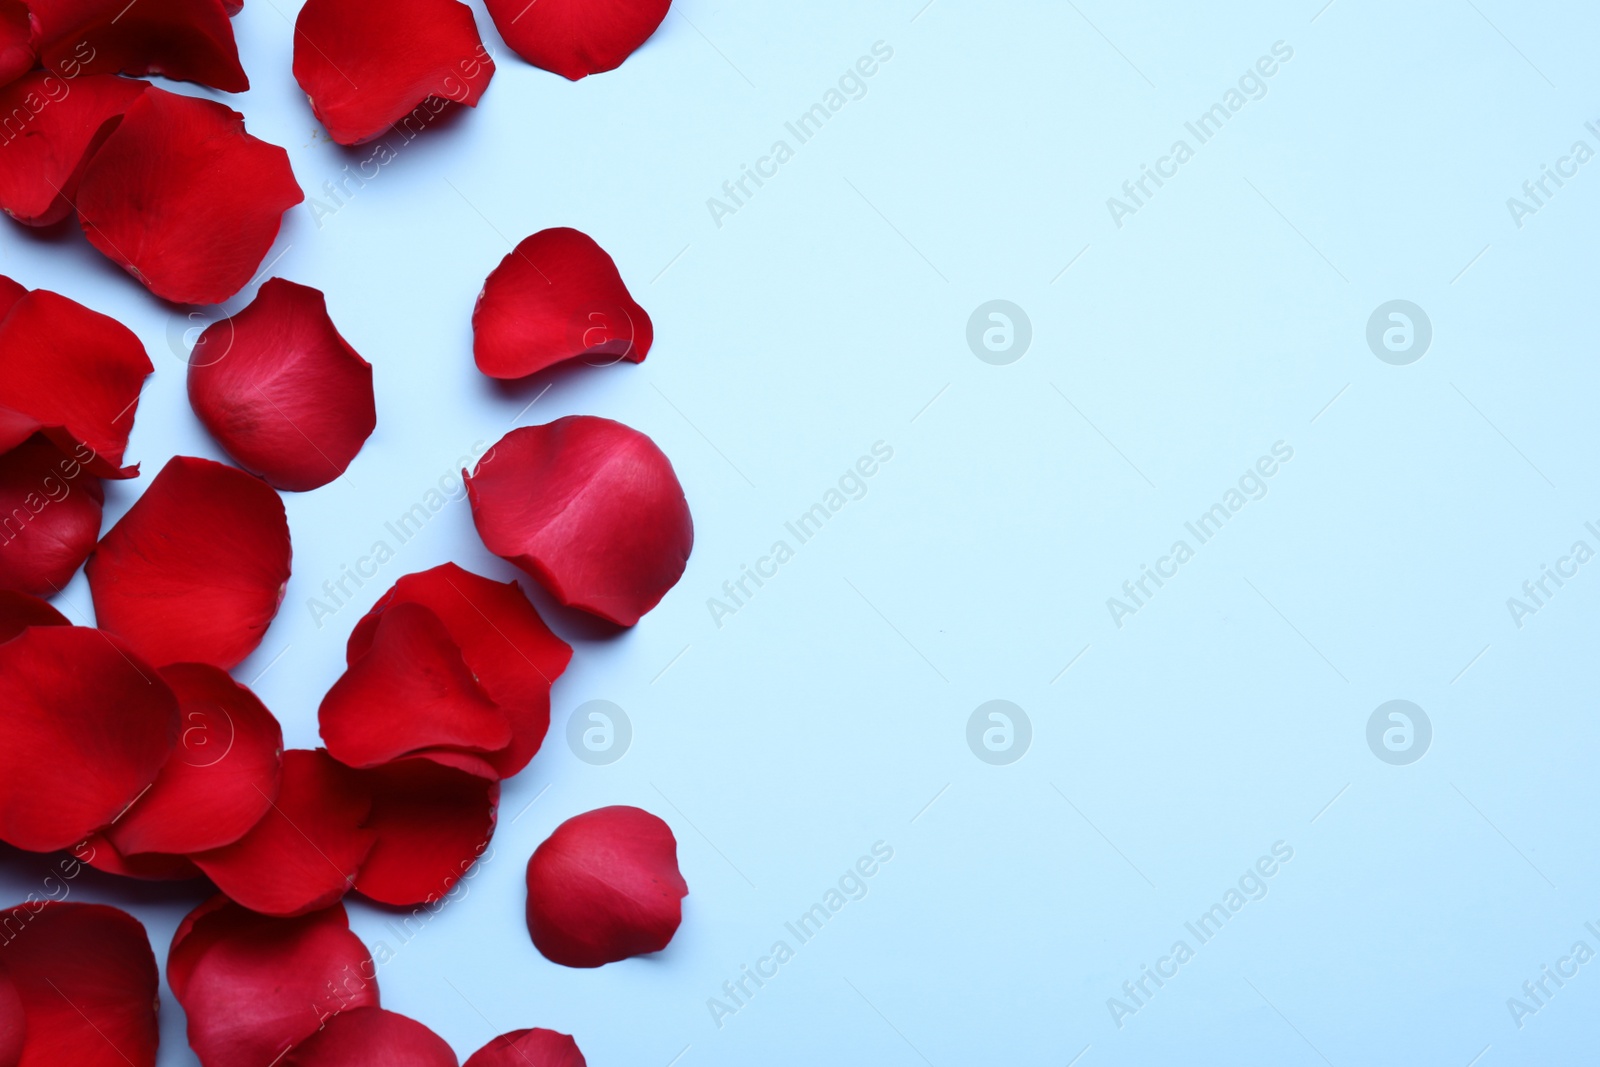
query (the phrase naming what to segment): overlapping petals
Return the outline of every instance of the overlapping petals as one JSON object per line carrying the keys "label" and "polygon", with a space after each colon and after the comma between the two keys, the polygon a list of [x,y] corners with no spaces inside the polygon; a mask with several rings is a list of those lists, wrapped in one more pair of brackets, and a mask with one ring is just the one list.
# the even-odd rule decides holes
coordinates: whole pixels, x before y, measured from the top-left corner
{"label": "overlapping petals", "polygon": [[404,1016],[375,1007],[363,1007],[342,1013],[330,1019],[322,1029],[292,1050],[281,1062],[283,1067],[458,1067],[458,1061],[448,1044],[422,1024]]}
{"label": "overlapping petals", "polygon": [[668,12],[671,0],[540,0],[537,4],[525,5],[522,0],[487,0],[488,12],[508,45],[530,63],[575,81],[592,74],[616,69],[656,31]]}
{"label": "overlapping petals", "polygon": [[426,759],[416,758],[392,762],[361,775],[372,798],[372,810],[366,824],[378,837],[356,880],[355,888],[371,899],[394,906],[430,903],[446,898],[486,850],[495,828],[500,782],[485,778]]}
{"label": "overlapping petals", "polygon": [[37,24],[38,51],[44,67],[69,79],[91,74],[163,75],[175,80],[195,82],[228,92],[243,92],[250,84],[241,66],[227,8],[220,0],[141,0],[131,4],[124,0],[37,0],[31,5]]}
{"label": "overlapping petals", "polygon": [[73,856],[83,863],[101,872],[144,881],[177,881],[197,879],[205,876],[187,857],[175,855],[148,853],[128,857],[120,853],[103,833],[90,837],[73,849]]}
{"label": "overlapping petals", "polygon": [[16,449],[0,455],[0,587],[43,596],[59,592],[91,552],[99,535],[104,494],[98,479],[87,473],[80,461],[64,455],[45,435],[38,434]]}
{"label": "overlapping petals", "polygon": [[69,626],[69,620],[44,600],[22,593],[0,589],[0,643],[7,642],[32,626]]}
{"label": "overlapping petals", "polygon": [[515,1031],[496,1037],[466,1060],[463,1067],[586,1067],[586,1061],[572,1036],[546,1029],[535,1028]]}
{"label": "overlapping petals", "polygon": [[[0,0],[0,85],[4,85],[23,75],[34,66],[37,56],[34,46],[30,14],[27,4],[19,0]],[[0,1053],[0,1067],[5,1067],[4,1055]]]}
{"label": "overlapping petals", "polygon": [[201,422],[238,463],[280,489],[299,491],[314,489],[343,474],[377,424],[371,367],[342,337],[328,316],[322,291],[275,278],[262,285],[253,301],[243,311],[214,323],[202,333],[191,352],[187,383],[190,402]]}
{"label": "overlapping petals", "polygon": [[49,71],[34,71],[0,89],[0,115],[6,118],[5,138],[0,141],[0,208],[18,222],[41,227],[60,221],[72,212],[78,181],[87,160],[131,104],[148,88],[148,83],[110,75],[91,75],[69,80]]}

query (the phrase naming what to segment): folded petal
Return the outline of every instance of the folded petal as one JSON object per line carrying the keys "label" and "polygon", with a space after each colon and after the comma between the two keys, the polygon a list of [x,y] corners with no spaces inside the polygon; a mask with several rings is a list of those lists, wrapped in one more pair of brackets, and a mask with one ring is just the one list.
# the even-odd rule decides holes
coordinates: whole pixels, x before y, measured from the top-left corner
{"label": "folded petal", "polygon": [[363,1007],[342,1013],[330,1019],[322,1029],[292,1050],[281,1062],[282,1067],[457,1067],[458,1061],[448,1044],[422,1024],[404,1016],[375,1007]]}
{"label": "folded petal", "polygon": [[[130,104],[149,86],[146,82],[109,75],[89,75],[69,81],[50,71],[34,71],[0,89],[0,115],[6,120],[0,139],[0,208],[17,221],[36,226],[48,226],[70,215],[80,174],[88,158],[109,133]],[[0,51],[0,68],[5,57]]]}
{"label": "folded petal", "polygon": [[304,199],[283,149],[247,134],[242,115],[220,104],[151,87],[128,107],[122,120],[90,160],[79,183],[77,209],[88,240],[158,296],[179,303],[212,304],[227,300],[252,279],[276,238],[283,213]]}
{"label": "folded petal", "polygon": [[291,547],[285,511],[279,496],[261,480],[230,466],[204,459],[180,456],[171,459],[135,504],[105,536],[88,563],[87,573],[99,623],[155,664],[208,663],[227,670],[236,665],[258,646],[282,599],[290,575]]}
{"label": "folded petal", "polygon": [[488,11],[508,46],[533,65],[576,81],[588,75],[616,69],[655,32],[669,10],[670,0],[540,0],[535,4],[524,4],[523,0],[487,0]]}
{"label": "folded petal", "polygon": [[98,479],[87,473],[81,463],[65,455],[42,433],[0,457],[0,588],[46,596],[60,592],[92,550],[99,537],[104,493]]}
{"label": "folded petal", "polygon": [[89,74],[161,75],[175,80],[195,82],[228,92],[242,92],[250,86],[241,65],[227,10],[220,0],[85,0],[36,0],[32,9],[38,25],[38,49],[45,68],[71,80]]}
{"label": "folded petal", "polygon": [[424,125],[438,109],[430,105],[427,115],[419,114],[425,101],[450,101],[474,107],[493,76],[494,65],[479,37],[471,9],[455,0],[393,0],[380,7],[357,0],[307,0],[296,20],[293,71],[317,118],[339,144],[356,145],[379,136],[404,119]]}
{"label": "folded petal", "polygon": [[155,1067],[158,1042],[158,968],[143,925],[125,912],[109,906],[59,902],[38,902],[18,906],[0,915],[9,937],[0,941],[0,964],[9,974],[26,1016],[21,1067]]}
{"label": "folded petal", "polygon": [[0,589],[0,644],[9,641],[31,626],[70,626],[69,620],[44,600],[26,594]]}
{"label": "folded petal", "polygon": [[499,379],[521,378],[579,356],[592,363],[643,362],[653,342],[653,325],[646,311],[633,300],[611,256],[586,234],[568,227],[542,230],[523,240],[489,275],[473,311],[474,357],[481,372]]}
{"label": "folded petal", "polygon": [[372,810],[366,824],[378,837],[360,872],[354,888],[375,901],[393,905],[432,904],[445,896],[484,853],[496,827],[499,781],[477,777],[422,758],[396,761],[361,774],[372,795]]}
{"label": "folded petal", "polygon": [[624,626],[634,625],[681,577],[693,545],[693,523],[682,490],[669,460],[649,437],[622,424],[593,416],[569,416],[546,425],[514,429],[492,448],[466,482],[475,525],[487,548],[533,575],[556,599]]}
{"label": "folded petal", "polygon": [[[20,0],[0,0],[0,85],[10,82],[28,72],[35,64],[37,57],[32,37],[32,27],[28,5]],[[5,1067],[4,1057],[0,1055],[0,1067]]]}
{"label": "folded petal", "polygon": [[533,1028],[515,1031],[495,1038],[467,1059],[463,1067],[586,1067],[586,1061],[572,1036],[546,1029]]}
{"label": "folded petal", "polygon": [[689,892],[677,866],[675,838],[665,821],[636,807],[613,806],[586,813],[565,821],[533,854],[527,870],[527,922],[536,948],[552,962],[572,967],[593,967],[666,948],[681,922],[681,899]]}
{"label": "folded petal", "polygon": [[33,852],[68,848],[114,820],[155,778],[178,738],[178,700],[153,668],[97,630],[75,627],[33,626],[0,646],[0,787],[0,839]]}

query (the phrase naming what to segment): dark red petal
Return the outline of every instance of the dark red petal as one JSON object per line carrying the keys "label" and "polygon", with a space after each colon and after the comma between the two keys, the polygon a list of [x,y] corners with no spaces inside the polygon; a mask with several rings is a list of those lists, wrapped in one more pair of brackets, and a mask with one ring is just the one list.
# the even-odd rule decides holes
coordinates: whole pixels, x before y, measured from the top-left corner
{"label": "dark red petal", "polygon": [[571,658],[572,648],[550,631],[515,581],[500,583],[448,563],[423,572],[404,576],[353,629],[347,648],[347,661],[353,663],[368,653],[378,621],[385,610],[400,603],[421,604],[440,618],[484,692],[507,714],[514,734],[510,744],[490,757],[500,778],[510,777],[524,768],[541,746],[549,725],[549,693],[552,682],[563,673]]}
{"label": "dark red petal", "polygon": [[131,857],[122,855],[102,833],[90,837],[72,850],[73,856],[83,863],[102,872],[145,881],[180,881],[204,878],[204,874],[186,856],[146,853]]}
{"label": "dark red petal", "polygon": [[[0,86],[21,77],[33,67],[37,58],[32,38],[32,27],[28,6],[20,0],[0,0]],[[5,1065],[4,1057],[0,1054],[0,1067]]]}
{"label": "dark red petal", "polygon": [[669,10],[670,0],[540,0],[535,4],[525,4],[523,0],[487,0],[487,9],[508,46],[533,65],[576,81],[588,75],[616,69],[655,32]]}
{"label": "dark red petal", "polygon": [[570,416],[542,426],[517,428],[506,435],[482,460],[466,482],[475,525],[487,548],[533,575],[563,604],[583,609],[626,627],[634,624],[680,579],[693,545],[693,522],[671,463],[649,437],[622,424],[593,416]]}
{"label": "dark red petal", "polygon": [[39,50],[44,67],[69,80],[90,74],[162,75],[175,80],[194,82],[230,92],[242,92],[250,86],[240,62],[227,10],[220,0],[96,0],[46,0],[32,5],[38,28]]}
{"label": "dark red petal", "polygon": [[123,119],[91,159],[80,182],[77,206],[88,241],[162,298],[179,303],[212,304],[228,299],[252,279],[276,238],[283,213],[304,199],[283,149],[248,135],[241,114],[215,102],[150,88],[128,107]]}
{"label": "dark red petal", "polygon": [[15,983],[0,963],[0,1067],[18,1067],[24,1048],[26,1026],[25,1007]]}
{"label": "dark red petal", "polygon": [[361,774],[372,796],[372,811],[365,825],[377,834],[377,841],[361,870],[354,888],[375,901],[393,905],[429,904],[444,898],[486,850],[495,829],[499,781],[476,777],[421,758],[397,761]]}
{"label": "dark red petal", "polygon": [[191,353],[187,380],[189,400],[201,422],[240,465],[280,489],[303,492],[324,485],[343,473],[377,424],[371,366],[344,340],[328,316],[323,292],[274,277],[261,286],[254,300],[242,311],[212,324],[200,336]]}
{"label": "dark red petal", "polygon": [[552,962],[573,967],[594,967],[666,948],[681,922],[681,899],[689,892],[677,866],[675,838],[665,821],[635,807],[615,806],[588,812],[565,821],[534,853],[527,868],[527,922],[536,948]]}
{"label": "dark red petal", "polygon": [[495,1038],[471,1056],[462,1067],[586,1067],[586,1060],[572,1037],[552,1030],[535,1028],[515,1031]]}
{"label": "dark red petal", "polygon": [[5,275],[0,275],[0,321],[18,301],[29,292],[28,288]]}
{"label": "dark red petal", "polygon": [[37,289],[17,299],[0,324],[0,452],[14,447],[42,429],[62,451],[82,461],[92,475],[109,478],[133,478],[138,467],[121,467],[144,378],[154,370],[139,339],[122,324],[56,293]]}
{"label": "dark red petal", "polygon": [[70,626],[69,620],[45,601],[26,594],[10,591],[0,591],[0,644],[9,641],[31,626]]}
{"label": "dark red petal", "polygon": [[218,897],[200,906],[175,937],[168,961],[168,981],[187,1015],[189,1045],[205,1067],[239,1067],[277,1063],[284,1052],[316,1032],[327,1018],[341,1011],[379,1005],[376,968],[366,947],[351,930],[342,904],[296,918],[266,918]]}
{"label": "dark red petal", "polygon": [[47,71],[35,71],[0,89],[0,115],[6,119],[0,142],[0,207],[15,220],[34,226],[48,226],[70,215],[80,172],[94,148],[110,131],[109,127],[147,87],[148,83],[109,75],[96,75],[69,81]]}
{"label": "dark red petal", "polygon": [[250,690],[234,681],[226,672],[207,664],[180,664],[159,669],[160,675],[178,697],[182,728],[179,741],[150,789],[105,834],[125,857],[148,853],[182,854],[220,847],[238,840],[261,819],[278,793],[283,738],[278,721]]}
{"label": "dark red petal", "polygon": [[178,737],[178,701],[153,668],[117,646],[102,632],[79,627],[35,626],[0,646],[0,819],[0,839],[32,852],[69,848],[117,817],[155,778]]}
{"label": "dark red petal", "polygon": [[568,227],[542,230],[521,242],[489,275],[473,311],[474,357],[481,372],[499,379],[523,378],[569,359],[583,357],[594,363],[643,362],[653,342],[653,327],[647,312],[633,300],[610,255],[586,234]]}
{"label": "dark red petal", "polygon": [[280,792],[272,808],[241,840],[219,849],[190,856],[229,898],[250,909],[268,915],[293,916],[324,908],[341,899],[350,888],[376,837],[362,827],[371,805],[357,775],[319,749],[284,752]]}
{"label": "dark red petal", "polygon": [[243,471],[209,460],[179,455],[170,460],[139,499],[101,541],[86,569],[99,623],[155,664],[204,663],[231,669],[258,646],[281,601],[290,575],[291,549],[285,510],[279,497],[269,486]]}
{"label": "dark red petal", "polygon": [[281,1061],[281,1067],[458,1067],[458,1061],[450,1047],[423,1024],[398,1014],[374,1007],[364,1007],[342,1013],[330,1019],[322,1029],[299,1045]]}
{"label": "dark red petal", "polygon": [[319,711],[320,732],[331,755],[352,767],[373,767],[424,749],[444,747],[483,753],[504,748],[513,737],[506,713],[483,691],[444,624],[433,611],[416,604],[398,604],[381,613],[368,652],[353,663],[325,696]]}
{"label": "dark red petal", "polygon": [[21,446],[0,456],[0,587],[44,596],[60,592],[89,554],[99,536],[104,492],[98,480],[77,460],[65,456],[44,435],[36,435]]}
{"label": "dark red petal", "polygon": [[109,906],[72,903],[44,902],[23,905],[0,914],[8,938],[0,942],[0,964],[8,971],[23,1005],[26,1021],[22,1067],[154,1067],[159,1039],[157,1016],[158,976],[156,962],[143,925],[125,912]]}
{"label": "dark red petal", "polygon": [[416,115],[425,101],[451,101],[474,107],[494,74],[494,64],[481,42],[470,7],[453,0],[391,0],[380,7],[357,0],[307,0],[296,19],[293,65],[294,77],[309,98],[314,114],[338,143],[353,146],[373,139],[412,114],[410,122],[424,123],[439,109],[430,105],[429,116]]}

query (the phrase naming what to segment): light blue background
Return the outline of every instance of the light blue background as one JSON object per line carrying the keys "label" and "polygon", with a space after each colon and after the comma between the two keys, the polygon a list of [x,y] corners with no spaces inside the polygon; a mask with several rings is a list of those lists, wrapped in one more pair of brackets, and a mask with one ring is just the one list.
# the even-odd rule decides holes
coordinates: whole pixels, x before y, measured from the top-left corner
{"label": "light blue background", "polygon": [[[506,788],[493,859],[380,973],[384,1005],[426,1021],[464,1057],[496,1033],[535,1024],[574,1033],[594,1067],[749,1064],[1579,1064],[1595,1062],[1600,961],[1590,963],[1519,1030],[1505,1003],[1600,921],[1594,646],[1600,563],[1589,566],[1519,630],[1504,603],[1598,519],[1594,261],[1600,162],[1591,163],[1519,230],[1505,203],[1599,119],[1592,5],[1472,0],[1204,4],[866,2],[750,5],[681,0],[656,36],[620,70],[573,85],[518,61],[473,4],[500,68],[479,108],[423,135],[319,227],[308,205],[289,213],[272,273],[325,289],[335,322],[376,368],[379,427],[343,481],[288,499],[296,573],[266,643],[242,668],[299,747],[316,744],[316,703],[339,674],[348,628],[395,577],[448,560],[505,578],[456,502],[320,630],[305,603],[478,442],[574,411],[619,418],[653,435],[675,463],[695,513],[698,540],[684,580],[634,631],[610,640],[558,618],[576,648],[545,751]],[[691,892],[678,938],[660,956],[579,972],[543,961],[522,927],[524,860],[563,818],[612,802],[646,806],[672,823]],[[469,315],[481,280],[517,239],[555,224],[583,228],[611,252],[658,330],[649,360],[502,389],[473,369]],[[173,452],[221,457],[187,409],[182,361],[185,312],[161,305],[72,235],[41,239],[6,228],[0,270],[124,319],[156,360],[129,450],[143,477],[108,487],[108,527]],[[290,77],[292,3],[251,0],[235,23],[253,90],[234,99],[255,135],[287,147],[308,195],[368,154],[331,145]],[[1250,505],[1119,630],[1105,602],[1280,440],[1295,453]],[[716,627],[705,605],[879,440],[895,457],[745,608]],[[1119,230],[1105,203],[1280,40],[1295,54],[1240,113]],[[1106,1005],[1278,840],[1295,858],[1122,1029]],[[706,1005],[878,840],[895,859],[720,1029]],[[705,205],[879,40],[895,52],[867,87],[720,228]],[[569,712],[590,698],[617,701],[633,719],[633,748],[612,766],[584,765],[563,742]],[[1416,701],[1433,721],[1433,747],[1410,767],[1380,763],[1364,740],[1372,709],[1395,697]],[[1365,346],[1368,314],[1396,297],[1426,309],[1435,339],[1420,363],[1390,367]],[[1032,718],[1032,748],[1010,767],[980,763],[964,741],[972,709],[1003,697]],[[964,341],[972,309],[1000,297],[1027,310],[1033,346],[1009,367],[981,363]],[[129,905],[163,947],[199,894],[92,878],[74,897]],[[181,1011],[164,990],[162,1064],[188,1064]],[[37,888],[45,863],[12,856],[0,881],[12,898]],[[394,946],[386,912],[352,902],[356,930]],[[90,600],[80,577],[61,605],[81,620]]]}

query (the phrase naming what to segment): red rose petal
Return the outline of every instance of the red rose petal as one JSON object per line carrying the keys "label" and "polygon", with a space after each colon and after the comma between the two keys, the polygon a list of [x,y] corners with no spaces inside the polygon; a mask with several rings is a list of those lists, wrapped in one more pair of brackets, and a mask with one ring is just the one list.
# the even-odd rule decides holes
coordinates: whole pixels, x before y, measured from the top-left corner
{"label": "red rose petal", "polygon": [[0,453],[13,448],[38,431],[44,431],[61,450],[83,461],[90,473],[107,478],[133,478],[138,467],[121,467],[144,378],[154,371],[139,339],[119,322],[48,290],[35,290],[18,298],[0,323]]}
{"label": "red rose petal", "polygon": [[474,522],[487,548],[531,574],[562,603],[582,609],[624,626],[632,626],[680,579],[693,545],[693,524],[683,493],[669,460],[647,436],[618,422],[591,416],[568,416],[546,425],[514,429],[493,447],[466,481]]}
{"label": "red rose petal", "polygon": [[27,850],[49,851],[70,847],[117,817],[155,778],[178,737],[178,700],[153,669],[118,647],[102,632],[79,627],[35,626],[0,646],[0,785],[0,839]]}
{"label": "red rose petal", "polygon": [[12,591],[0,590],[0,644],[9,641],[31,626],[70,626],[69,620],[45,601],[29,595]]}
{"label": "red rose petal", "polygon": [[593,967],[660,950],[668,945],[681,922],[681,899],[689,892],[677,866],[676,841],[665,821],[636,807],[612,806],[578,815],[560,825],[532,856],[527,869],[527,921],[534,944],[550,961],[570,967]]}
{"label": "red rose petal", "polygon": [[510,777],[524,768],[541,746],[549,725],[549,693],[552,682],[564,672],[571,658],[572,648],[551,632],[515,581],[500,583],[448,563],[423,572],[404,576],[353,629],[347,648],[347,662],[354,663],[371,648],[373,634],[384,611],[400,603],[419,604],[432,610],[444,625],[481,687],[508,717],[513,733],[510,745],[489,757],[499,778]]}
{"label": "red rose petal", "polygon": [[496,825],[499,781],[477,777],[425,759],[406,759],[363,773],[362,777],[372,796],[372,811],[365,825],[377,834],[377,841],[360,871],[354,888],[375,901],[393,905],[431,904],[446,896],[487,849]]}
{"label": "red rose petal", "polygon": [[513,737],[506,713],[483,691],[439,616],[418,604],[398,604],[381,613],[368,652],[352,664],[326,695],[319,710],[319,726],[330,755],[353,767],[370,768],[430,748],[466,749],[483,754],[505,747]]}
{"label": "red rose petal", "polygon": [[77,208],[89,242],[161,297],[178,303],[213,304],[228,299],[252,279],[276,238],[283,213],[304,199],[283,149],[248,135],[241,114],[215,102],[149,88],[128,108],[122,120],[86,166],[78,189]]}
{"label": "red rose petal", "polygon": [[182,726],[179,741],[151,787],[104,835],[125,857],[148,853],[182,854],[220,847],[238,840],[266,813],[278,791],[283,733],[275,717],[250,690],[234,681],[226,672],[207,664],[180,664],[159,669],[160,675],[178,697]]}
{"label": "red rose petal", "polygon": [[568,227],[542,230],[521,242],[489,275],[473,311],[474,357],[481,372],[499,379],[522,378],[569,359],[584,357],[595,363],[643,362],[653,342],[653,325],[646,311],[633,300],[610,255],[586,234]]}
{"label": "red rose petal", "polygon": [[218,897],[197,909],[198,916],[175,936],[168,964],[168,981],[187,1015],[189,1045],[205,1067],[238,1067],[275,1064],[287,1050],[315,1033],[328,1018],[342,1011],[379,1005],[375,966],[363,942],[351,931],[342,904],[296,918],[265,918]]}
{"label": "red rose petal", "polygon": [[0,275],[0,321],[18,301],[29,292],[27,288],[9,277]]}
{"label": "red rose petal", "polygon": [[37,434],[21,446],[0,456],[0,589],[18,590],[42,596],[60,592],[90,553],[99,536],[104,493],[98,479],[86,473],[81,463],[62,454],[48,438]]}
{"label": "red rose petal", "polygon": [[572,1037],[552,1030],[535,1028],[519,1030],[496,1037],[470,1057],[462,1067],[586,1067],[586,1060]]}
{"label": "red rose petal", "polygon": [[0,942],[0,965],[8,971],[24,1009],[26,1023],[21,1065],[34,1067],[155,1067],[158,1042],[158,968],[143,925],[125,912],[109,906],[42,901],[17,907],[0,914],[8,938]]}
{"label": "red rose petal", "polygon": [[34,71],[0,90],[0,113],[6,120],[0,142],[0,207],[16,221],[36,226],[48,226],[70,215],[80,173],[89,156],[110,132],[110,126],[147,87],[149,83],[110,75],[91,75],[69,81],[47,71]]}
{"label": "red rose petal", "polygon": [[342,1013],[330,1019],[322,1029],[292,1050],[281,1062],[281,1067],[458,1067],[458,1060],[449,1046],[426,1026],[407,1017],[375,1007],[363,1007]]}
{"label": "red rose petal", "polygon": [[187,380],[189,400],[201,422],[239,464],[281,490],[303,491],[323,486],[343,473],[377,424],[371,368],[340,335],[327,313],[323,292],[274,277],[261,286],[254,300],[242,311],[212,324],[200,336],[191,353]]}
{"label": "red rose petal", "polygon": [[487,9],[508,46],[533,65],[576,81],[588,75],[616,69],[656,31],[668,12],[671,0],[541,0],[536,4],[524,6],[523,0],[487,0]]}
{"label": "red rose petal", "polygon": [[24,1049],[26,1022],[24,1005],[15,983],[5,969],[0,964],[0,1067],[18,1067]]}
{"label": "red rose petal", "polygon": [[179,456],[170,460],[135,504],[106,535],[87,564],[88,579],[99,623],[153,663],[208,663],[226,670],[234,667],[258,646],[281,601],[290,574],[291,548],[283,502],[269,486],[247,473],[210,460]]}
{"label": "red rose petal", "polygon": [[[34,65],[37,58],[32,39],[32,27],[28,6],[20,0],[0,0],[0,85],[13,81],[29,71]],[[0,1067],[4,1067],[4,1057],[0,1054]]]}
{"label": "red rose petal", "polygon": [[102,872],[145,881],[179,881],[203,878],[204,874],[186,856],[148,853],[130,857],[122,855],[102,833],[90,837],[72,850],[73,856],[83,863]]}
{"label": "red rose petal", "polygon": [[240,62],[227,10],[220,0],[108,0],[47,0],[33,3],[33,13],[38,25],[39,50],[43,66],[70,80],[89,74],[163,75],[171,79],[198,83],[229,92],[242,92],[250,86]]}
{"label": "red rose petal", "polygon": [[318,118],[335,141],[348,146],[366,142],[382,134],[430,100],[451,101],[474,107],[494,74],[494,64],[481,42],[470,7],[452,0],[392,0],[380,8],[357,0],[307,0],[296,19],[293,73]]}

